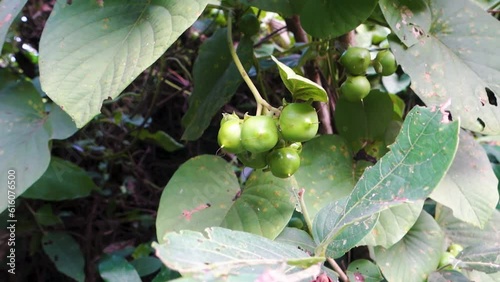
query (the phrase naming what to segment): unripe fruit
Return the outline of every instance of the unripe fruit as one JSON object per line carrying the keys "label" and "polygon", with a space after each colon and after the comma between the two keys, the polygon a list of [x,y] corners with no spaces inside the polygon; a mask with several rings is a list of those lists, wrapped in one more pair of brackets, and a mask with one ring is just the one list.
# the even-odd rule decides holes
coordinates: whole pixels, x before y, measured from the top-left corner
{"label": "unripe fruit", "polygon": [[290,227],[299,228],[297,229],[302,229],[304,227],[304,223],[303,222],[300,218],[296,217],[292,217],[289,222],[288,225]]}
{"label": "unripe fruit", "polygon": [[376,72],[384,76],[387,76],[393,74],[397,69],[397,63],[394,55],[391,51],[387,50],[383,50],[377,53],[377,55],[373,62],[373,66]]}
{"label": "unripe fruit", "polygon": [[255,14],[251,13],[247,13],[241,17],[239,24],[240,29],[244,34],[248,36],[252,36],[258,33],[260,29],[260,23],[258,19]]}
{"label": "unripe fruit", "polygon": [[300,166],[300,157],[297,151],[292,148],[286,147],[284,148],[277,149],[271,152],[268,156],[268,164],[271,171],[274,176],[281,178],[286,178],[291,176],[297,171]]}
{"label": "unripe fruit", "polygon": [[230,119],[223,122],[219,130],[217,139],[219,144],[221,148],[228,152],[233,153],[239,153],[244,151],[244,149],[241,140],[241,132],[242,128],[241,123],[239,119]]}
{"label": "unripe fruit", "polygon": [[318,116],[315,110],[311,105],[304,103],[293,103],[285,106],[280,115],[279,122],[282,135],[284,139],[293,142],[303,142],[312,139],[317,133],[319,126]]}
{"label": "unripe fruit", "polygon": [[340,91],[345,98],[349,101],[354,102],[360,101],[368,95],[371,89],[370,81],[364,76],[348,76],[346,80],[341,84]]}
{"label": "unripe fruit", "polygon": [[270,150],[277,144],[278,140],[278,130],[275,122],[272,117],[268,116],[253,116],[246,119],[243,123],[241,131],[241,139],[243,147],[248,151],[252,153],[260,153],[265,152]]}
{"label": "unripe fruit", "polygon": [[[445,252],[441,255],[438,267],[441,268],[441,267],[450,266],[452,265],[455,259],[455,256],[449,252]],[[452,269],[452,267],[449,268]]]}
{"label": "unripe fruit", "polygon": [[349,74],[354,75],[364,75],[369,65],[370,65],[371,59],[369,51],[365,48],[357,47],[350,47],[340,56],[340,62],[344,67]]}
{"label": "unripe fruit", "polygon": [[448,250],[452,255],[456,257],[459,253],[463,251],[464,248],[461,245],[457,244],[451,244],[448,249]]}

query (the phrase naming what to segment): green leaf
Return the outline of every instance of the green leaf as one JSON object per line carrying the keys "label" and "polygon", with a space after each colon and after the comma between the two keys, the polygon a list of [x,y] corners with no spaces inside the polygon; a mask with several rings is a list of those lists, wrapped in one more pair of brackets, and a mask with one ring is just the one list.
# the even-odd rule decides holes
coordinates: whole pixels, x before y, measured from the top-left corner
{"label": "green leaf", "polygon": [[436,220],[442,228],[446,235],[446,236],[451,242],[459,244],[464,247],[471,246],[481,243],[492,245],[492,246],[500,242],[500,233],[497,228],[500,226],[500,211],[494,211],[489,221],[485,225],[483,229],[481,229],[468,223],[466,223],[454,217],[451,209],[437,204],[436,211]]}
{"label": "green leaf", "polygon": [[36,222],[42,226],[49,226],[53,225],[62,224],[63,223],[59,217],[53,213],[51,204],[45,204],[37,210],[34,214],[34,215]]}
{"label": "green leaf", "polygon": [[[233,61],[229,51],[227,40],[227,28],[220,28],[208,39],[201,46],[193,68],[194,84],[193,92],[189,99],[189,108],[182,120],[182,124],[186,129],[181,139],[188,140],[193,140],[198,139],[209,125],[212,118],[220,109],[221,107],[229,101],[243,80]],[[237,54],[246,70],[250,68],[253,57],[253,43],[251,39],[244,36],[238,45],[238,50]]]}
{"label": "green leaf", "polygon": [[[273,241],[263,237],[245,232],[231,230],[218,227],[206,228],[206,235],[201,233],[187,230],[176,233],[167,233],[165,243],[161,244],[153,243],[157,255],[167,267],[178,271],[184,275],[194,276],[200,280],[210,276],[213,278],[229,276],[256,274],[261,274],[271,270],[278,270],[278,273],[294,273],[301,270],[297,267],[285,263],[289,261],[296,262],[300,260],[306,261],[312,259],[309,255],[293,246]],[[319,275],[319,265],[315,264],[317,268],[315,275]]]}
{"label": "green leaf", "polygon": [[294,72],[291,68],[277,60],[274,56],[271,56],[272,60],[277,64],[279,71],[280,76],[287,89],[290,91],[294,100],[298,99],[302,100],[307,101],[311,99],[315,101],[326,102],[328,101],[328,97],[326,92],[321,86],[305,77],[299,75]]}
{"label": "green leaf", "polygon": [[139,276],[143,277],[151,274],[159,270],[162,265],[162,263],[158,258],[149,256],[145,256],[147,257],[141,257],[134,260],[129,263],[136,269],[136,270]]}
{"label": "green leaf", "polygon": [[[454,120],[461,119],[461,126],[467,129],[485,134],[500,134],[500,112],[497,105],[500,101],[500,53],[497,48],[500,44],[500,22],[484,11],[473,2],[465,0],[449,1],[443,0],[429,1],[432,14],[432,24],[429,32],[424,32],[418,39],[419,43],[407,48],[392,39],[391,48],[403,69],[411,78],[411,87],[427,106],[432,106],[441,104],[451,99],[451,106],[450,111]],[[419,11],[413,11],[415,15]]]}
{"label": "green leaf", "polygon": [[[18,197],[40,177],[48,167],[50,160],[49,139],[66,137],[70,135],[66,127],[61,126],[56,122],[60,119],[50,116],[56,115],[57,107],[48,115],[44,109],[44,105],[40,96],[33,84],[25,80],[18,79],[6,70],[0,69],[0,125],[5,133],[0,135],[0,171],[5,172],[0,175],[0,181],[7,183],[7,171],[15,171],[15,196]],[[7,208],[7,197],[0,197],[0,212]],[[0,185],[0,193],[7,196],[7,185]]]}
{"label": "green leaf", "polygon": [[189,230],[200,231],[207,227],[220,226],[251,232],[273,239],[280,233],[287,224],[295,208],[295,198],[291,191],[290,179],[280,179],[275,177],[269,172],[254,172],[249,178],[244,189],[240,192],[240,186],[231,166],[221,158],[207,155],[193,158],[182,165],[175,173],[165,188],[160,201],[157,219],[157,236],[160,242],[164,241],[163,235],[171,231]]}
{"label": "green leaf", "polygon": [[425,282],[428,275],[437,268],[444,245],[444,235],[439,226],[430,215],[423,211],[415,224],[410,230],[406,236],[402,238],[399,242],[387,249],[380,247],[374,247],[374,260],[381,269],[384,276],[388,281]]}
{"label": "green leaf", "polygon": [[207,4],[207,0],[187,0],[182,2],[162,0],[147,1],[143,0],[109,0],[100,6],[99,1],[74,1],[70,6],[64,1],[57,1],[43,31],[40,43],[40,78],[43,90],[75,120],[76,125],[80,128],[100,112],[103,100],[116,97],[143,71],[159,58],[174,41],[196,20]]}
{"label": "green leaf", "polygon": [[[344,208],[339,207],[341,212],[339,217],[330,219],[334,224],[330,222],[330,231],[324,238],[318,250],[321,254],[323,248],[333,240],[338,232],[349,225],[388,208],[407,202],[412,202],[426,198],[442,179],[450,166],[457,150],[459,126],[458,122],[442,122],[443,116],[440,110],[416,107],[410,111],[405,120],[402,129],[395,142],[390,146],[390,151],[373,166],[367,168],[351,193]],[[360,230],[364,230],[363,226],[358,225]]]}
{"label": "green leaf", "polygon": [[294,175],[299,187],[305,187],[304,199],[310,218],[314,218],[317,213],[325,206],[332,201],[340,199],[348,195],[352,190],[356,182],[356,178],[354,172],[356,165],[353,161],[353,154],[343,138],[337,135],[324,135],[315,138],[304,144],[301,155],[301,165],[298,171]]}
{"label": "green leaf", "polygon": [[366,20],[370,15],[378,2],[375,0],[355,0],[351,1],[337,0],[331,0],[327,1],[321,0],[308,0],[303,6],[299,13],[302,25],[305,31],[314,37],[325,38],[334,38],[342,35],[354,29]]}
{"label": "green leaf", "polygon": [[102,278],[105,282],[140,282],[141,279],[134,267],[125,259],[122,257],[113,255],[111,256],[107,255],[100,260],[98,265],[99,273]]}
{"label": "green leaf", "polygon": [[[428,278],[426,282],[451,282],[449,281],[456,282],[470,282],[470,280],[463,274],[455,270],[439,270],[441,271],[436,271],[431,273]],[[484,281],[482,280],[476,280],[479,281]]]}
{"label": "green leaf", "polygon": [[168,232],[173,231],[177,231],[185,229],[197,231],[201,231],[210,226],[219,226],[229,209],[233,205],[233,200],[240,191],[240,187],[237,179],[230,164],[218,157],[209,155],[203,155],[191,159],[180,166],[169,181],[162,194],[160,201],[156,223],[157,233],[157,237],[160,243],[164,241],[164,235]]}
{"label": "green leaf", "polygon": [[153,133],[146,129],[142,129],[138,132],[131,132],[131,135],[136,136],[141,140],[150,142],[157,145],[163,149],[168,152],[172,152],[185,147],[179,143],[173,138],[165,132],[160,130]]}
{"label": "green leaf", "polygon": [[387,22],[392,30],[405,45],[409,47],[419,42],[421,36],[429,31],[431,24],[431,12],[426,0],[380,0],[379,3],[380,8]]}
{"label": "green leaf", "polygon": [[356,102],[351,102],[342,98],[338,99],[335,116],[335,122],[341,136],[348,140],[353,150],[357,152],[365,141],[383,140],[387,128],[393,116],[393,103],[388,93],[382,92],[378,90],[372,90],[362,101]]}
{"label": "green leaf", "polygon": [[377,282],[382,281],[383,279],[382,275],[378,266],[377,266],[372,262],[368,260],[364,259],[359,259],[352,262],[348,265],[347,274],[351,282],[352,281]]}
{"label": "green leaf", "polygon": [[48,168],[44,174],[22,195],[24,198],[39,199],[53,201],[67,200],[80,198],[88,196],[93,190],[97,190],[98,188],[86,172],[85,170],[70,162],[56,157],[52,157]]}
{"label": "green leaf", "polygon": [[466,271],[467,276],[470,280],[471,281],[490,282],[496,282],[500,281],[500,271],[495,273],[487,274],[486,273],[473,270],[471,271],[464,270],[465,273]]}
{"label": "green leaf", "polygon": [[421,200],[413,203],[407,203],[397,206],[395,206],[381,212],[380,213],[378,221],[372,231],[357,244],[361,245],[376,246],[381,246],[385,248],[388,248],[396,243],[407,233],[417,220],[423,208],[424,201]]}
{"label": "green leaf", "polygon": [[62,232],[47,232],[42,239],[42,246],[46,254],[55,265],[58,271],[78,281],[85,281],[84,264],[84,260],[83,255],[77,242],[68,233]]}
{"label": "green leaf", "polygon": [[243,0],[239,1],[247,5],[256,7],[262,10],[268,11],[275,12],[279,14],[284,17],[289,17],[293,15],[293,6],[294,8],[293,0]]}
{"label": "green leaf", "polygon": [[295,209],[295,199],[290,190],[291,184],[291,178],[283,179],[275,177],[269,172],[254,171],[247,180],[245,187],[240,197],[236,199],[226,214],[219,226],[235,230],[240,230],[263,236],[272,239],[279,235],[290,219]]}
{"label": "green leaf", "polygon": [[[356,246],[374,227],[377,222],[378,216],[379,214],[376,213],[362,219],[353,224],[347,225],[339,231],[333,239],[328,245],[326,252],[326,256],[334,258],[339,258],[352,248]],[[336,228],[336,219],[341,216],[348,197],[330,203],[319,212],[314,219],[312,230],[314,240],[318,244],[329,237],[330,231]],[[317,254],[318,255],[322,255],[321,253]]]}
{"label": "green leaf", "polygon": [[481,243],[465,248],[462,252],[457,255],[457,259],[461,260],[460,266],[476,270],[487,273],[494,273],[500,271],[500,248],[499,244],[493,245],[482,243]]}
{"label": "green leaf", "polygon": [[460,135],[459,146],[456,156],[446,176],[430,196],[434,200],[452,209],[455,217],[461,220],[482,228],[489,219],[492,213],[495,209],[499,199],[498,190],[498,180],[493,171],[489,160],[484,149],[475,141],[473,136],[465,131],[461,131]]}
{"label": "green leaf", "polygon": [[24,6],[28,0],[3,0],[0,6],[0,53],[2,51],[6,36],[10,26]]}
{"label": "green leaf", "polygon": [[275,241],[291,245],[295,247],[305,251],[312,254],[316,246],[316,244],[313,240],[311,236],[305,231],[300,229],[295,228],[285,227],[285,229],[280,233],[278,237],[276,237]]}
{"label": "green leaf", "polygon": [[[409,76],[407,74],[403,73],[403,74],[399,76],[398,74],[393,74],[389,76],[382,76],[381,80],[384,87],[386,91],[392,94],[390,98],[394,101],[393,97],[400,99],[398,100],[402,101],[399,97],[394,94],[398,93],[406,90],[409,85],[410,87],[411,80]],[[403,100],[403,102],[401,106],[404,108],[405,105]]]}

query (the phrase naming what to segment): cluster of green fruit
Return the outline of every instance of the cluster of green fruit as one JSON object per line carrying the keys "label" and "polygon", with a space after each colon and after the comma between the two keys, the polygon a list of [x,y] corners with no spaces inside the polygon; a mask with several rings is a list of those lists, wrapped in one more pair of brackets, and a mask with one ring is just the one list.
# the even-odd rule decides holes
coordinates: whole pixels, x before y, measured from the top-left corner
{"label": "cluster of green fruit", "polygon": [[280,113],[279,117],[265,115],[253,116],[245,116],[243,120],[234,114],[224,114],[218,134],[218,142],[221,148],[230,153],[234,153],[244,165],[256,169],[269,169],[275,177],[286,178],[294,174],[300,166],[300,154],[302,147],[302,143],[311,139],[316,135],[319,127],[318,116],[314,108],[308,103],[291,103],[284,106]]}
{"label": "cluster of green fruit", "polygon": [[375,59],[371,60],[370,53],[368,49],[360,47],[350,47],[340,56],[340,62],[344,67],[348,75],[346,79],[340,87],[341,94],[348,100],[352,102],[360,101],[369,94],[371,88],[369,80],[366,77],[366,71],[371,63],[376,72],[381,75],[386,76],[393,74],[397,68],[397,64],[393,53],[389,50],[383,50],[379,51]]}
{"label": "cluster of green fruit", "polygon": [[460,269],[454,267],[454,262],[456,261],[456,257],[459,253],[463,251],[463,247],[461,245],[457,244],[452,244],[448,247],[447,251],[442,254],[440,260],[438,268],[444,268],[442,269],[450,270],[454,269],[459,271]]}

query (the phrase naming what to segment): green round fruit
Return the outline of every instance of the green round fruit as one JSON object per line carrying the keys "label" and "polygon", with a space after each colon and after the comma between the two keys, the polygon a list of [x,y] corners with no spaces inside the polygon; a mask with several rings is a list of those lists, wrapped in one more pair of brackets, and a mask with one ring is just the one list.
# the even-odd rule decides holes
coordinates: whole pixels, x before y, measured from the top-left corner
{"label": "green round fruit", "polygon": [[344,67],[349,74],[354,75],[364,75],[371,61],[370,53],[369,53],[368,49],[359,47],[350,47],[340,56],[340,62]]}
{"label": "green round fruit", "polygon": [[292,227],[296,228],[301,229],[304,227],[304,223],[300,218],[296,217],[292,217],[289,222],[288,225],[288,227]]}
{"label": "green round fruit", "polygon": [[247,13],[241,17],[239,24],[240,29],[244,34],[248,36],[252,36],[256,34],[260,31],[260,23],[256,15],[252,13]]}
{"label": "green round fruit", "polygon": [[292,103],[285,106],[280,114],[279,121],[280,128],[284,139],[291,142],[303,142],[312,139],[317,133],[319,126],[318,116],[315,109],[311,105],[304,103]]}
{"label": "green round fruit", "polygon": [[397,68],[397,63],[394,55],[391,51],[387,50],[384,50],[379,52],[373,62],[373,66],[376,72],[384,76],[387,76],[392,74],[396,72]]}
{"label": "green round fruit", "polygon": [[248,151],[252,153],[260,153],[265,152],[270,150],[277,144],[278,140],[278,130],[275,122],[272,117],[268,116],[251,116],[244,121],[242,126],[241,133],[241,139],[243,147]]}
{"label": "green round fruit", "polygon": [[300,166],[300,157],[297,151],[292,148],[286,147],[284,148],[277,149],[271,152],[268,156],[268,164],[271,171],[274,176],[281,178],[286,178],[291,176],[297,171]]}
{"label": "green round fruit", "polygon": [[267,160],[266,155],[267,157],[268,152],[259,153],[255,154],[246,151],[244,152],[236,155],[241,162],[246,166],[249,167],[256,169],[261,169],[266,167],[267,165]]}
{"label": "green round fruit", "polygon": [[340,88],[341,93],[348,101],[355,102],[359,101],[366,97],[369,93],[371,89],[370,81],[364,76],[348,76],[346,80],[342,84]]}
{"label": "green round fruit", "polygon": [[457,244],[451,244],[448,249],[448,253],[449,252],[454,256],[456,257],[459,253],[463,251],[464,248],[461,245]]}
{"label": "green round fruit", "polygon": [[219,130],[217,139],[219,144],[221,148],[230,153],[234,153],[236,154],[244,151],[244,149],[241,140],[241,134],[242,126],[240,120],[232,119],[233,120],[228,120],[224,122],[221,126]]}
{"label": "green round fruit", "polygon": [[455,259],[455,256],[449,252],[445,252],[441,255],[440,259],[438,268],[439,267],[440,268],[444,267],[448,267],[452,268],[452,265]]}

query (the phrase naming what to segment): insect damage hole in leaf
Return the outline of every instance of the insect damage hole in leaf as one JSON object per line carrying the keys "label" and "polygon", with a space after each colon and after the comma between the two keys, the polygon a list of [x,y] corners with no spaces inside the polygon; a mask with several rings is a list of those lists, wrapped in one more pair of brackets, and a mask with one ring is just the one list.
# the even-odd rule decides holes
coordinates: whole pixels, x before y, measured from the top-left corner
{"label": "insect damage hole in leaf", "polygon": [[486,91],[488,97],[488,101],[490,105],[498,106],[497,101],[495,94],[492,90],[487,87],[485,87],[485,91]]}

